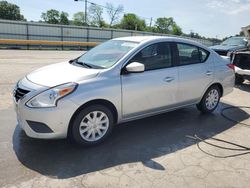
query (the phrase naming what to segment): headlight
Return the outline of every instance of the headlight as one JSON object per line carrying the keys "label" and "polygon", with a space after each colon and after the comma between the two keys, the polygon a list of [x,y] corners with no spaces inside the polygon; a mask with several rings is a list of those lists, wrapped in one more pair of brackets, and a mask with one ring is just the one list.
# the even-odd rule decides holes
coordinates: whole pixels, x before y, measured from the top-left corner
{"label": "headlight", "polygon": [[76,89],[77,85],[76,83],[69,83],[61,85],[60,85],[53,88],[47,90],[35,96],[29,100],[26,104],[28,107],[35,108],[51,107],[55,107],[57,103],[58,100],[67,95],[71,93]]}

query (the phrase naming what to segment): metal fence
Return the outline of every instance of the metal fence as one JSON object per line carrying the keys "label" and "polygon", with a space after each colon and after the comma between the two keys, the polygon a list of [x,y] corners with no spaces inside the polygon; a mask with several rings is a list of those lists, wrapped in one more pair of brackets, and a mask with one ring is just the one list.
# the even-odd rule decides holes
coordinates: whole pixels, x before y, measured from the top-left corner
{"label": "metal fence", "polygon": [[[147,35],[162,36],[173,36],[171,35],[139,31],[123,30],[119,29],[103,28],[87,27],[67,25],[63,25],[49,24],[33,22],[12,21],[8,20],[0,20],[0,39],[11,39],[34,40],[61,41],[66,41],[89,42],[102,42],[113,38],[129,36],[143,36]],[[57,48],[55,49],[66,48],[63,46],[47,46],[45,45],[41,46],[31,45],[9,44],[1,44],[2,47],[23,48],[21,47],[30,48]],[[210,47],[214,43],[208,40],[192,38],[188,38],[188,39],[194,40],[203,44]],[[74,49],[79,49],[81,46],[67,46],[67,48]]]}

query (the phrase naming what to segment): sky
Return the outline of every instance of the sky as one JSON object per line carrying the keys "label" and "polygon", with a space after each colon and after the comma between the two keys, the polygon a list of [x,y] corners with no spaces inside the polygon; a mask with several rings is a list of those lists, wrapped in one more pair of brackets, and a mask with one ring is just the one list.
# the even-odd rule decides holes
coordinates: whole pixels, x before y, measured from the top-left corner
{"label": "sky", "polygon": [[[240,33],[241,27],[250,25],[249,12],[250,14],[250,0],[173,0],[101,0],[88,0],[94,3],[104,5],[108,2],[117,6],[120,4],[124,6],[124,13],[135,13],[140,17],[145,19],[149,24],[151,16],[155,20],[159,17],[173,17],[176,22],[182,29],[186,33],[194,32],[206,37],[212,37],[221,39],[227,36],[231,36]],[[30,0],[7,0],[8,2],[16,4],[20,7],[22,13],[29,22],[30,20],[37,21],[42,19],[40,17],[42,12],[45,12],[49,9],[56,9],[60,11],[64,11],[68,13],[71,20],[73,14],[80,11],[84,11],[84,2],[80,1],[76,2],[73,0],[42,0],[38,1]],[[106,14],[103,19],[107,19]]]}

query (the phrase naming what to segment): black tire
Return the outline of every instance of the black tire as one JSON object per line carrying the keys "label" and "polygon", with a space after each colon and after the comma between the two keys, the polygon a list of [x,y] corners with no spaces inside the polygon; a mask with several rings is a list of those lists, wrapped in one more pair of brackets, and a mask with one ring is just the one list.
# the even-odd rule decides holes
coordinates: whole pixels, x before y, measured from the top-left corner
{"label": "black tire", "polygon": [[[77,114],[72,122],[71,130],[71,134],[68,136],[72,137],[70,139],[81,145],[86,146],[90,146],[98,144],[104,141],[111,133],[114,126],[114,116],[111,110],[108,108],[102,105],[92,105],[85,108],[78,112],[78,114]],[[84,117],[90,113],[95,111],[99,111],[104,113],[107,115],[109,123],[108,128],[105,134],[99,139],[95,141],[90,141],[86,140],[81,136],[80,131],[80,125]]]}
{"label": "black tire", "polygon": [[[221,93],[220,88],[218,86],[214,85],[212,85],[212,86],[208,88],[200,102],[196,105],[197,109],[203,113],[210,113],[214,111],[217,107],[220,101]],[[218,100],[215,106],[211,108],[208,108],[206,104],[206,100],[208,96],[208,95],[212,90],[216,90],[218,93]]]}
{"label": "black tire", "polygon": [[241,76],[237,74],[235,74],[235,85],[240,85],[244,82],[244,78]]}

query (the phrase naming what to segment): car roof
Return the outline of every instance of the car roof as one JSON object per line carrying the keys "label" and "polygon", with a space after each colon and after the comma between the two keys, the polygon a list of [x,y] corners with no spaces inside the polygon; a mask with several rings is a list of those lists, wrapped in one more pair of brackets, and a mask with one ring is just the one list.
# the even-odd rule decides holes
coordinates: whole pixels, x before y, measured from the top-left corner
{"label": "car roof", "polygon": [[140,42],[152,40],[162,38],[171,38],[169,37],[153,36],[131,36],[127,37],[123,37],[112,39],[115,40],[121,40],[135,42],[139,42],[140,44]]}
{"label": "car roof", "polygon": [[193,40],[183,38],[179,37],[165,36],[130,36],[128,37],[123,37],[112,39],[113,40],[121,40],[133,42],[143,43],[152,41],[157,40],[167,40],[171,41],[180,42],[191,44],[201,47],[208,49],[205,46]]}
{"label": "car roof", "polygon": [[232,38],[246,38],[243,36],[231,36],[233,37],[229,37]]}

